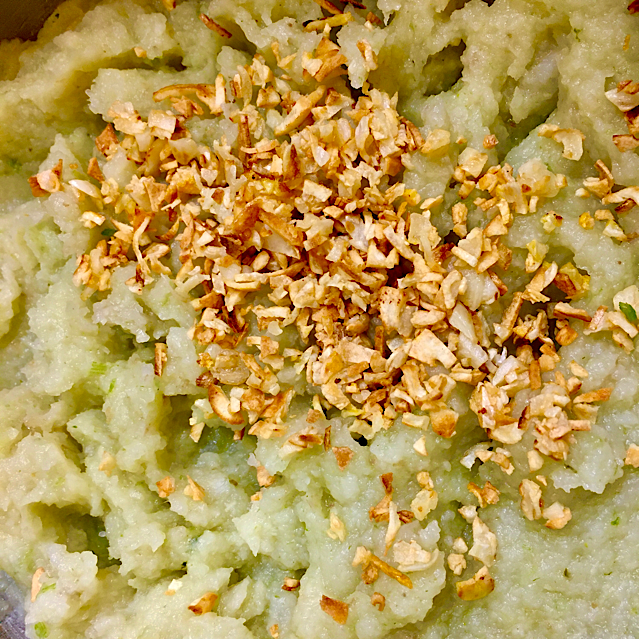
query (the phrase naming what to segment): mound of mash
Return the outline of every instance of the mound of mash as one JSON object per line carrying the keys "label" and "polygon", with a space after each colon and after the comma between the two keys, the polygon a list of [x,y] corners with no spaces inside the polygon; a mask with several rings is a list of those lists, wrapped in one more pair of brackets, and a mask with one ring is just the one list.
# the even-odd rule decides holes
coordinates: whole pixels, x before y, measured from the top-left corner
{"label": "mound of mash", "polygon": [[36,43],[0,43],[0,566],[23,589],[28,637],[60,639],[222,638],[347,639],[478,637],[627,637],[639,635],[639,410],[639,369],[634,342],[639,326],[639,156],[639,8],[625,0],[386,0],[343,3],[305,0],[66,1],[51,18]]}

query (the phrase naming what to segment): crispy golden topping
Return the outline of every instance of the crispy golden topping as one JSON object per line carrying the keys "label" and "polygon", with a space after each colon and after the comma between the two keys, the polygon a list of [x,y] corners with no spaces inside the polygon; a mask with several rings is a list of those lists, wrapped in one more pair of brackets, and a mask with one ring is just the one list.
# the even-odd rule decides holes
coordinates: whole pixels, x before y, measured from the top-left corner
{"label": "crispy golden topping", "polygon": [[167,360],[167,344],[158,342],[155,345],[154,370],[156,376],[161,377],[163,373]]}
{"label": "crispy golden topping", "polygon": [[380,571],[397,581],[406,588],[412,589],[413,585],[409,577],[399,570],[393,567],[375,555],[363,546],[359,546],[356,551],[352,564],[354,566],[362,565],[362,579],[365,584],[370,584],[377,580]]}
{"label": "crispy golden topping", "polygon": [[498,144],[498,140],[496,136],[492,134],[485,136],[483,142],[483,147],[486,149],[491,149],[497,146]]}
{"label": "crispy golden topping", "polygon": [[483,508],[488,505],[496,504],[499,500],[499,490],[494,486],[490,482],[486,481],[483,488],[481,488],[473,482],[468,483],[468,489],[477,499],[479,503],[479,507]]}
{"label": "crispy golden topping", "polygon": [[338,540],[342,542],[346,539],[346,528],[343,522],[339,518],[335,512],[331,511],[329,517],[329,528],[327,531],[327,535],[334,540]]}
{"label": "crispy golden topping", "polygon": [[484,566],[471,578],[465,581],[455,583],[457,594],[462,600],[469,601],[476,600],[484,597],[491,593],[494,589],[495,584],[493,579],[490,575],[486,566]]}
{"label": "crispy golden topping", "polygon": [[205,492],[203,488],[189,476],[187,474],[187,479],[188,483],[183,492],[185,495],[190,497],[195,501],[203,501],[205,496]]}
{"label": "crispy golden topping", "polygon": [[539,127],[538,134],[540,136],[550,138],[561,144],[564,150],[563,155],[565,158],[577,161],[580,160],[583,154],[583,143],[585,136],[582,132],[576,129],[564,129],[552,124],[544,124]]}
{"label": "crispy golden topping", "polygon": [[[87,180],[62,181],[62,162],[28,180],[36,197],[67,190],[82,204],[81,224],[102,234],[91,250],[78,257],[73,279],[87,297],[108,292],[115,269],[132,263],[136,272],[125,284],[137,295],[161,277],[168,277],[179,295],[189,300],[197,316],[189,335],[198,347],[204,416],[191,420],[191,438],[198,443],[207,419],[216,416],[232,427],[238,440],[246,434],[278,442],[280,459],[331,453],[342,471],[354,460],[352,448],[333,445],[325,419],[341,413],[353,434],[368,439],[399,424],[446,439],[456,437],[462,418],[454,398],[462,388],[487,440],[471,448],[460,461],[465,467],[492,462],[509,476],[516,470],[508,447],[521,441],[529,429],[535,440],[526,456],[530,473],[538,472],[546,457],[565,461],[576,433],[589,430],[611,389],[579,393],[587,372],[573,361],[568,379],[561,372],[562,349],[586,334],[607,331],[620,347],[630,352],[639,329],[628,306],[639,310],[639,290],[626,289],[616,296],[614,311],[602,307],[592,316],[579,305],[591,282],[573,263],[552,262],[551,242],[532,241],[526,245],[525,280],[510,289],[498,275],[520,258],[505,241],[517,216],[535,213],[567,187],[567,179],[534,158],[518,168],[491,164],[497,136],[485,135],[481,151],[442,128],[423,132],[397,112],[397,99],[367,85],[355,95],[344,81],[330,82],[346,73],[347,58],[329,34],[354,18],[327,0],[315,0],[330,15],[307,23],[305,30],[318,33],[316,49],[299,54],[274,41],[271,48],[277,64],[272,69],[259,54],[227,80],[220,73],[213,83],[168,85],[152,94],[159,107],[143,118],[130,102],[115,102],[106,116],[111,121],[95,141],[103,158],[90,160]],[[410,589],[412,583],[405,573],[431,565],[436,557],[413,541],[396,541],[403,523],[426,519],[439,503],[433,480],[424,470],[416,475],[420,488],[405,511],[393,499],[392,473],[381,475],[384,497],[368,511],[372,520],[385,526],[383,555],[391,551],[399,570],[360,546],[353,565],[361,564],[364,583],[373,583],[381,571]],[[603,233],[621,243],[634,238],[623,231],[616,216],[639,204],[639,187],[616,188],[610,169],[600,159],[576,195],[599,198],[603,207],[578,219],[584,230],[605,222]],[[450,208],[453,232],[444,239],[431,220],[451,201],[441,192],[425,199],[401,180],[417,153],[433,159],[456,155],[451,184],[458,196]],[[462,575],[466,551],[489,567],[496,557],[497,540],[471,504],[458,511],[473,528],[473,546],[447,555],[450,570]],[[624,114],[630,134],[614,137],[622,151],[639,146],[639,86],[628,80],[606,95]],[[521,481],[522,510],[529,519],[546,519],[548,528],[561,528],[570,518],[570,510],[557,503],[544,510],[540,477]],[[287,371],[291,369],[318,390],[303,426],[293,430],[287,417],[296,393]],[[585,136],[579,130],[544,124],[537,133],[562,145],[565,158],[580,160]],[[234,131],[206,146],[190,136],[189,118],[219,118]],[[485,567],[471,579],[456,585],[461,598],[470,600],[488,594],[495,584]],[[106,177],[110,161],[123,156],[139,168],[126,187]],[[500,489],[488,481],[482,487],[472,482],[467,487],[482,508],[499,501]],[[356,42],[366,71],[378,65],[373,37]],[[257,502],[276,479],[256,459],[250,460],[262,489],[250,498]],[[297,59],[311,88],[301,93],[286,72]],[[346,542],[347,528],[332,510],[327,535]],[[167,363],[167,344],[155,344],[155,375],[162,376]],[[539,219],[549,235],[562,225],[562,216],[550,210]],[[189,477],[183,493],[198,502],[206,498],[203,488]],[[175,491],[175,481],[167,476],[156,485],[163,499]],[[233,35],[203,13],[199,20],[224,38]],[[412,446],[418,456],[428,457],[425,434]],[[298,341],[294,348],[279,343],[283,333]],[[514,400],[522,390],[530,395],[526,407]],[[328,611],[347,604],[325,597]],[[368,32],[381,20],[369,13]]]}
{"label": "crispy golden topping", "polygon": [[199,18],[206,27],[221,36],[225,38],[231,38],[232,34],[215,21],[205,14],[200,14]]}
{"label": "crispy golden topping", "polygon": [[494,533],[492,533],[486,524],[477,516],[473,520],[472,524],[473,538],[473,545],[468,552],[470,556],[480,561],[487,566],[491,566],[494,562],[496,558],[497,548],[497,539]]}
{"label": "crispy golden topping", "polygon": [[332,451],[336,459],[339,469],[343,470],[347,467],[351,460],[354,454],[352,450],[348,447],[332,447]]}
{"label": "crispy golden topping", "polygon": [[[450,143],[450,132],[433,129],[424,140],[418,128],[395,112],[395,100],[374,89],[354,103],[350,96],[320,84],[307,95],[283,94],[281,83],[259,55],[237,72],[229,94],[221,75],[214,84],[173,85],[155,92],[156,101],[171,100],[178,113],[153,110],[146,123],[129,103],[115,103],[109,114],[126,139],[119,141],[111,125],[100,135],[98,147],[108,154],[121,147],[146,170],[143,178],[134,177],[124,195],[108,186],[106,198],[131,213],[127,222],[110,219],[117,230],[113,238],[98,245],[99,253],[80,257],[73,281],[95,291],[109,288],[111,270],[128,260],[137,262],[136,276],[126,283],[138,293],[159,274],[171,273],[163,261],[174,239],[179,241],[182,267],[175,277],[177,289],[185,293],[203,290],[192,304],[201,315],[191,334],[202,347],[215,342],[224,348],[197,382],[207,388],[212,412],[234,427],[249,421],[251,435],[280,438],[292,392],[281,389],[275,375],[288,359],[316,385],[329,405],[356,416],[350,429],[369,438],[390,426],[399,411],[405,424],[423,429],[429,424],[440,437],[454,437],[458,414],[445,404],[456,383],[476,385],[504,367],[490,363],[490,337],[478,311],[466,305],[467,280],[463,269],[473,268],[480,276],[487,305],[507,291],[491,267],[508,268],[512,254],[501,242],[514,216],[535,208],[540,198],[554,196],[566,182],[535,161],[524,164],[515,180],[510,167],[485,167],[489,156],[469,147],[460,154],[455,175],[462,189],[479,188],[491,194],[481,207],[498,211],[486,228],[467,229],[468,207],[459,201],[452,210],[459,243],[444,246],[428,214],[438,198],[422,202],[421,213],[408,212],[420,202],[419,195],[399,182],[382,188],[382,175],[396,176],[409,152],[442,153]],[[499,347],[512,338],[552,341],[543,311],[533,320],[518,318],[524,299],[541,304],[549,300],[542,291],[553,281],[574,296],[583,288],[579,272],[565,273],[554,264],[543,264],[543,245],[530,249],[532,279],[524,292],[515,292],[500,324],[495,324],[495,342]],[[201,107],[187,96],[193,96],[216,114],[232,99],[239,136],[236,149],[221,139],[212,150],[196,145],[180,122]],[[319,82],[343,69],[346,60],[337,46],[324,37],[314,52],[303,59],[304,70]],[[246,337],[248,311],[256,316],[259,328],[276,335],[292,323],[308,346],[305,352],[272,350],[273,339]],[[510,444],[520,438],[513,419],[480,418],[490,436]],[[166,161],[151,168],[139,144],[150,132]],[[316,445],[313,429],[286,439],[287,455]],[[259,107],[273,113],[275,139],[266,137],[264,115],[250,104],[257,87]],[[412,265],[398,286],[387,286],[389,274],[402,258]],[[522,388],[538,379],[519,364],[512,369]],[[249,353],[228,355],[242,341],[259,348],[259,360]],[[251,294],[269,291],[270,306],[252,303]],[[373,65],[372,48],[362,39],[359,52]],[[229,185],[230,169],[244,177],[235,188]],[[567,343],[575,336],[562,326],[558,343]],[[154,230],[166,210],[170,229]],[[230,398],[224,384],[238,385],[242,392]],[[341,468],[347,461],[348,451],[334,451]],[[429,374],[428,369],[441,363],[449,373]],[[485,397],[491,403],[502,391],[494,390]],[[381,320],[370,337],[372,319]],[[509,396],[501,401],[507,416]],[[279,44],[273,43],[281,67]]]}
{"label": "crispy golden topping", "polygon": [[342,26],[353,20],[353,15],[349,12],[346,13],[333,15],[330,17],[318,20],[311,21],[304,26],[304,30],[309,32],[314,31],[324,31],[327,26],[329,29]]}
{"label": "crispy golden topping", "polygon": [[521,496],[521,508],[527,518],[532,521],[540,518],[542,514],[541,510],[543,505],[541,488],[534,482],[532,480],[524,479],[519,486],[519,492]]}
{"label": "crispy golden topping", "polygon": [[447,562],[450,569],[455,575],[460,576],[466,568],[467,563],[465,558],[463,554],[452,553],[447,556]]}
{"label": "crispy golden topping", "polygon": [[371,596],[371,604],[377,608],[382,613],[385,608],[385,596],[378,592],[374,592]]}
{"label": "crispy golden topping", "polygon": [[112,471],[116,468],[117,464],[116,459],[112,454],[107,451],[103,451],[102,458],[98,467],[98,470],[104,472],[110,478]]}
{"label": "crispy golden topping", "polygon": [[546,527],[557,530],[564,528],[571,519],[572,515],[570,509],[555,501],[552,505],[544,509],[542,513],[543,517],[547,520],[545,524]]}
{"label": "crispy golden topping", "polygon": [[432,480],[428,472],[423,471],[417,474],[418,483],[422,486],[422,490],[418,493],[411,503],[411,510],[417,520],[423,521],[431,511],[437,507],[438,501],[438,496],[434,488]]}
{"label": "crispy golden topping", "polygon": [[40,567],[37,568],[32,577],[31,585],[30,598],[31,602],[35,602],[36,599],[42,587],[41,581],[40,580],[42,576],[46,574],[44,568]]}
{"label": "crispy golden topping", "polygon": [[424,550],[414,539],[409,542],[403,541],[397,542],[393,547],[393,560],[398,564],[398,568],[403,572],[414,572],[426,570],[433,565],[438,558],[439,554],[438,549],[431,552]]}
{"label": "crispy golden topping", "polygon": [[293,591],[299,588],[300,584],[300,581],[294,578],[286,577],[282,586],[282,590],[289,591]]}
{"label": "crispy golden topping", "polygon": [[63,161],[59,160],[58,164],[54,167],[29,178],[28,180],[34,197],[43,197],[60,191],[62,187],[61,180],[63,165]]}
{"label": "crispy golden topping", "polygon": [[329,597],[323,594],[320,602],[320,606],[323,611],[330,616],[333,620],[342,625],[346,623],[348,618],[349,606],[345,603]]}
{"label": "crispy golden topping", "polygon": [[187,607],[190,611],[199,616],[211,612],[218,598],[218,595],[209,591],[193,602]]}
{"label": "crispy golden topping", "polygon": [[639,446],[632,444],[628,447],[624,461],[624,465],[629,465],[635,468],[639,468]]}
{"label": "crispy golden topping", "polygon": [[174,478],[170,476],[167,476],[162,479],[156,483],[158,491],[158,495],[162,498],[166,498],[175,492],[176,487]]}

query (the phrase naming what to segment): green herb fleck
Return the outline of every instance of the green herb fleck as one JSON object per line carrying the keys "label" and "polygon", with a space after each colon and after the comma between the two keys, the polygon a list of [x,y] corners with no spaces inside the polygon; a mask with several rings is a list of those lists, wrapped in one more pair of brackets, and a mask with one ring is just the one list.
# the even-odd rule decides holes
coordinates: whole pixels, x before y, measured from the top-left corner
{"label": "green herb fleck", "polygon": [[114,236],[117,231],[116,229],[110,228],[106,228],[101,231],[101,235],[105,237],[110,237]]}
{"label": "green herb fleck", "polygon": [[45,623],[41,622],[36,622],[34,628],[36,635],[39,639],[44,639],[49,636],[49,632],[47,627]]}
{"label": "green herb fleck", "polygon": [[101,375],[105,373],[107,369],[107,365],[105,363],[93,362],[90,370],[91,374],[97,375]]}
{"label": "green herb fleck", "polygon": [[56,582],[49,584],[43,586],[40,590],[38,594],[38,596],[45,592],[56,589]]}
{"label": "green herb fleck", "polygon": [[113,379],[110,384],[109,388],[108,393],[111,393],[114,389],[116,384],[116,380],[114,379]]}
{"label": "green herb fleck", "polygon": [[611,525],[616,526],[618,526],[620,522],[620,518],[618,517],[615,518],[615,519],[611,521]]}
{"label": "green herb fleck", "polygon": [[624,302],[620,302],[619,306],[621,310],[627,319],[631,322],[637,322],[638,319],[637,314],[633,306],[629,304]]}

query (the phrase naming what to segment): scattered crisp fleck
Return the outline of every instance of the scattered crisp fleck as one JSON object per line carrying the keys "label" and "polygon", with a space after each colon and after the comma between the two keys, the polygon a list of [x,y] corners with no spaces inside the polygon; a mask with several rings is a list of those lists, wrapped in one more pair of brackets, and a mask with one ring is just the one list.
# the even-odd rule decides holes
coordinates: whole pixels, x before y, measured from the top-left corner
{"label": "scattered crisp fleck", "polygon": [[424,435],[413,444],[413,448],[415,452],[424,457],[428,456],[428,452],[426,446],[426,440]]}
{"label": "scattered crisp fleck", "polygon": [[491,134],[485,136],[483,142],[483,147],[486,149],[491,149],[497,146],[498,142],[498,140],[496,136]]}
{"label": "scattered crisp fleck", "polygon": [[349,605],[336,599],[331,598],[323,594],[320,602],[320,606],[323,611],[330,616],[333,620],[342,625],[345,624],[348,618],[349,609]]}
{"label": "scattered crisp fleck", "polygon": [[486,566],[484,566],[471,578],[465,581],[455,583],[457,594],[462,600],[469,601],[477,600],[486,596],[494,590],[495,583]]}
{"label": "scattered crisp fleck", "polygon": [[167,344],[158,342],[155,345],[154,370],[156,376],[161,377],[164,371],[165,366],[167,361]]}
{"label": "scattered crisp fleck", "polygon": [[342,542],[346,540],[346,528],[344,524],[337,515],[334,511],[331,511],[329,517],[329,528],[327,531],[327,535],[334,540],[338,540]]}
{"label": "scattered crisp fleck", "polygon": [[205,14],[200,14],[199,18],[206,27],[221,36],[225,38],[231,38],[232,34],[215,21]]}
{"label": "scattered crisp fleck", "polygon": [[378,592],[374,592],[371,596],[371,604],[377,608],[381,612],[383,612],[385,608],[385,596]]}
{"label": "scattered crisp fleck", "polygon": [[497,548],[497,539],[495,535],[483,521],[479,517],[475,517],[472,522],[473,542],[473,546],[468,550],[468,555],[480,561],[487,566],[491,566],[494,562],[496,558]]}
{"label": "scattered crisp fleck", "polygon": [[639,446],[632,444],[628,447],[624,461],[625,465],[633,466],[635,468],[639,468]]}
{"label": "scattered crisp fleck", "polygon": [[542,515],[541,511],[542,505],[542,492],[540,487],[532,480],[524,479],[519,486],[519,492],[521,496],[521,508],[527,519],[531,520],[539,519]]}
{"label": "scattered crisp fleck", "polygon": [[467,563],[465,558],[463,554],[452,553],[447,556],[447,562],[450,569],[455,575],[460,576],[466,568]]}
{"label": "scattered crisp fleck", "polygon": [[479,505],[482,508],[488,505],[496,504],[499,500],[499,490],[488,481],[486,481],[483,488],[481,488],[473,482],[468,483],[468,490],[478,499]]}
{"label": "scattered crisp fleck", "polygon": [[209,591],[193,602],[187,608],[196,615],[202,615],[211,612],[218,598],[218,595]]}
{"label": "scattered crisp fleck", "polygon": [[340,470],[344,470],[348,465],[352,459],[354,454],[351,448],[347,447],[332,447],[332,451],[336,459],[338,466]]}
{"label": "scattered crisp fleck", "polygon": [[116,458],[112,454],[107,451],[103,451],[102,458],[98,467],[98,470],[103,471],[109,478],[112,472],[117,466]]}
{"label": "scattered crisp fleck", "polygon": [[34,603],[42,587],[40,580],[45,573],[45,569],[41,567],[37,568],[32,577],[31,586],[30,599]]}
{"label": "scattered crisp fleck", "polygon": [[550,507],[543,509],[543,517],[547,520],[545,526],[551,529],[558,530],[564,528],[571,519],[572,515],[570,509],[564,506],[558,502],[554,502]]}
{"label": "scattered crisp fleck", "polygon": [[175,492],[176,487],[174,478],[170,476],[167,476],[162,479],[156,483],[158,491],[158,495],[162,498],[167,498]]}
{"label": "scattered crisp fleck", "polygon": [[286,577],[282,586],[282,590],[289,591],[293,591],[299,588],[301,582],[297,579],[289,577]]}
{"label": "scattered crisp fleck", "polygon": [[183,494],[190,497],[195,501],[203,501],[205,496],[205,492],[203,488],[189,476],[187,474],[188,485],[184,489]]}

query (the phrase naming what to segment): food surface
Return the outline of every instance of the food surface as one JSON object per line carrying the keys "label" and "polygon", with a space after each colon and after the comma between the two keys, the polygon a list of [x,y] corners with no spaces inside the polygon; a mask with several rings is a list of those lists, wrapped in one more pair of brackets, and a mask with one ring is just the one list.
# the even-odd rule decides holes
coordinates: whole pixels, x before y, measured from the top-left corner
{"label": "food surface", "polygon": [[459,637],[638,637],[639,364],[635,349],[639,309],[639,5],[621,0],[484,0],[274,1],[68,1],[52,16],[35,43],[2,42],[0,56],[0,566],[25,592],[27,635],[40,638],[401,639]]}

